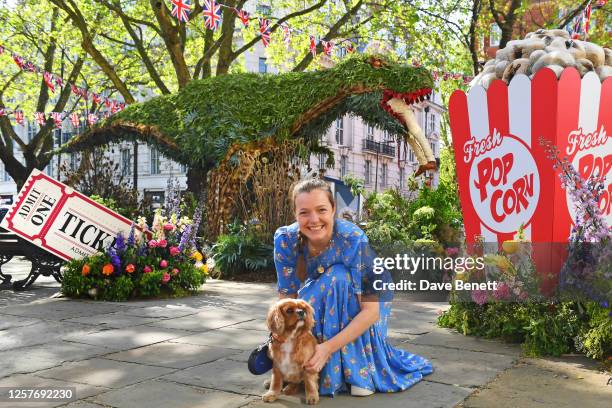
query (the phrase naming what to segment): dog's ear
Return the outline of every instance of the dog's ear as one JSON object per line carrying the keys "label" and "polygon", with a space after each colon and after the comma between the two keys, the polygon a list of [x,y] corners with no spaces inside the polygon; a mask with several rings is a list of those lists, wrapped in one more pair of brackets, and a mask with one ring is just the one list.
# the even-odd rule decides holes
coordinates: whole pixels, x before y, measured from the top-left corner
{"label": "dog's ear", "polygon": [[306,311],[305,323],[305,327],[310,331],[314,326],[314,310],[310,303],[306,301],[302,301],[302,305],[301,305]]}
{"label": "dog's ear", "polygon": [[279,305],[276,304],[271,307],[267,317],[267,324],[268,328],[272,333],[281,334],[284,330],[284,319]]}

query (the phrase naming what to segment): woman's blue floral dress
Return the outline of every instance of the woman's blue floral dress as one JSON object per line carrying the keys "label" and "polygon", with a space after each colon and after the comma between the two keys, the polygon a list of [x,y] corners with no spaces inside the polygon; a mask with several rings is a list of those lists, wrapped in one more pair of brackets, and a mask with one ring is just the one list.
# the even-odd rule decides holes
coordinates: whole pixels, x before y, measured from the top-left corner
{"label": "woman's blue floral dress", "polygon": [[408,388],[421,380],[423,376],[434,372],[431,363],[422,357],[393,347],[386,342],[387,324],[391,308],[390,293],[376,293],[373,289],[372,281],[378,278],[372,271],[373,253],[369,246],[367,237],[361,229],[347,221],[336,219],[332,239],[327,249],[318,256],[309,256],[306,244],[304,250],[306,259],[307,279],[302,287],[296,272],[298,249],[298,223],[282,227],[276,231],[274,239],[275,246],[274,255],[278,279],[278,289],[281,294],[296,294],[309,302],[315,310],[315,325],[313,332],[320,342],[330,339],[343,329],[361,311],[357,294],[376,294],[380,300],[380,320],[358,338],[333,354],[320,374],[320,395],[332,395],[338,391],[346,391],[347,384],[381,392],[397,392]]}

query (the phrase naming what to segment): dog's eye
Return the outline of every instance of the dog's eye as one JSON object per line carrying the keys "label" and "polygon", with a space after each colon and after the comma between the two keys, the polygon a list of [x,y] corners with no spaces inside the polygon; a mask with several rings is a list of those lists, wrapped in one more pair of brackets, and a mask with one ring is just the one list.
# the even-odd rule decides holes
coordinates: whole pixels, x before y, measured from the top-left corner
{"label": "dog's eye", "polygon": [[287,314],[291,314],[295,311],[291,308],[290,308],[286,310],[286,311]]}

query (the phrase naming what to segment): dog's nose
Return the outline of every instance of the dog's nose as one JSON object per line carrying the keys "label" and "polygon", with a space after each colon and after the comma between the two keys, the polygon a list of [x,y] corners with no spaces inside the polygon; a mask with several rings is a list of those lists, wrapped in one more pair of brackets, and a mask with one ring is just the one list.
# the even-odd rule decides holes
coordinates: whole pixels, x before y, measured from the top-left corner
{"label": "dog's nose", "polygon": [[303,319],[305,315],[305,311],[303,310],[297,310],[296,312],[299,318]]}

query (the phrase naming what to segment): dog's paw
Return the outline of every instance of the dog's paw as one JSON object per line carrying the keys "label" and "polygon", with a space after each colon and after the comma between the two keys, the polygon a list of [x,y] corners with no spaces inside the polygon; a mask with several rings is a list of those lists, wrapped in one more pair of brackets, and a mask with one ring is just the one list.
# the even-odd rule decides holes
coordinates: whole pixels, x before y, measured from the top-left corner
{"label": "dog's paw", "polygon": [[318,404],[319,400],[319,395],[317,394],[309,394],[311,395],[306,395],[306,404],[310,405],[314,405]]}
{"label": "dog's paw", "polygon": [[279,396],[275,393],[271,391],[269,391],[264,394],[263,393],[262,400],[265,402],[271,402],[275,401],[278,397]]}

